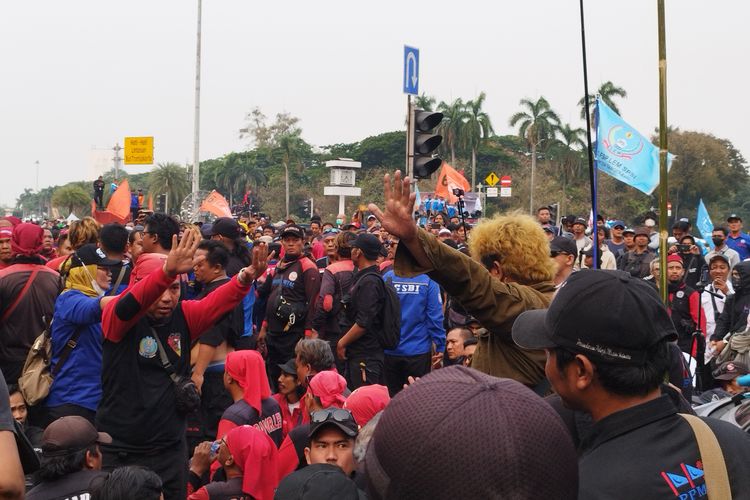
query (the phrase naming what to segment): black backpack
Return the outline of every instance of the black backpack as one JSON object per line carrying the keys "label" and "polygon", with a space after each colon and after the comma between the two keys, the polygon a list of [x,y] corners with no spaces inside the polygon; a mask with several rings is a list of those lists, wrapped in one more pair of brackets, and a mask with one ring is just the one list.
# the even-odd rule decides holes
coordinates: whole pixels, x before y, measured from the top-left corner
{"label": "black backpack", "polygon": [[358,285],[362,278],[371,274],[376,276],[384,289],[384,299],[382,328],[376,333],[381,347],[385,350],[392,350],[397,348],[400,342],[401,332],[401,306],[400,301],[390,278],[386,283],[378,273],[371,273],[369,272],[357,278],[355,285]]}

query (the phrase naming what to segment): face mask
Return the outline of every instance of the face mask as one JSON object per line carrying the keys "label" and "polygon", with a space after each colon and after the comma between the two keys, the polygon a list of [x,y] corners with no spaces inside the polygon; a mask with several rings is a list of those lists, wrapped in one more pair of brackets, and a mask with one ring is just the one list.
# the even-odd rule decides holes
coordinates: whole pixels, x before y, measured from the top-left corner
{"label": "face mask", "polygon": [[737,291],[741,289],[742,279],[738,276],[732,276],[731,280],[734,290]]}
{"label": "face mask", "polygon": [[723,246],[724,242],[724,239],[722,238],[712,238],[712,241],[716,247],[720,247]]}
{"label": "face mask", "polygon": [[107,291],[103,289],[100,286],[85,266],[83,266],[83,268],[85,272],[88,276],[90,278],[91,282],[92,289],[96,292],[98,297],[103,297]]}

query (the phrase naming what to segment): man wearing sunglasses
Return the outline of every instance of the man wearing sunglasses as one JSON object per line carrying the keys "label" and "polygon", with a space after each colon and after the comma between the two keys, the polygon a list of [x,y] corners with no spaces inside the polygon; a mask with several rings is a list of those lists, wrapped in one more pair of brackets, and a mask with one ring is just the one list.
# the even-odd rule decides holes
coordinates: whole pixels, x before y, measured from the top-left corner
{"label": "man wearing sunglasses", "polygon": [[550,254],[557,267],[556,274],[554,280],[555,286],[558,287],[568,278],[573,271],[577,253],[577,248],[575,242],[571,239],[566,237],[558,236],[552,239],[550,243]]}
{"label": "man wearing sunglasses", "polygon": [[347,476],[351,476],[356,467],[353,451],[355,439],[358,433],[358,426],[349,410],[337,408],[328,408],[311,413],[310,437],[310,444],[304,451],[306,460],[308,465],[328,463],[340,467]]}

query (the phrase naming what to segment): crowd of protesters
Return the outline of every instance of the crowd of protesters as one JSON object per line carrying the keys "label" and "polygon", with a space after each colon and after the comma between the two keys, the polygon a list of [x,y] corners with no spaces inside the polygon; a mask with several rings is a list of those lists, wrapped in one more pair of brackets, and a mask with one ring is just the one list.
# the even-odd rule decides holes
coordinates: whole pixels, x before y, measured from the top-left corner
{"label": "crowd of protesters", "polygon": [[[750,286],[750,237],[742,232],[742,218],[734,213],[712,231],[712,246],[694,236],[687,220],[674,223],[667,258],[668,303],[661,303],[656,216],[648,213],[635,227],[617,219],[561,217],[557,226],[547,206],[532,216],[516,213],[467,222],[449,202],[415,209],[409,180],[397,173],[384,179],[384,206],[329,222],[315,216],[304,223],[272,221],[251,211],[197,225],[162,214],[134,210],[129,224],[100,224],[94,219],[36,224],[8,217],[0,221],[0,493],[12,498],[190,499],[437,498],[742,498],[750,496],[750,436],[740,429],[744,388],[738,380],[749,371],[737,339],[747,329]],[[736,409],[735,422],[692,416],[705,403]],[[49,350],[41,371],[31,357],[46,340]],[[706,448],[706,434],[719,447]]]}

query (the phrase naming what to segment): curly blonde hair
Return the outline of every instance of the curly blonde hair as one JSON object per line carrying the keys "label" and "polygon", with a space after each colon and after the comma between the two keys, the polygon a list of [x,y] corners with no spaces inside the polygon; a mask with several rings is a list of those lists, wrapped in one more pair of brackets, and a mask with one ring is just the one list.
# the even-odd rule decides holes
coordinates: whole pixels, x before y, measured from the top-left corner
{"label": "curly blonde hair", "polygon": [[75,250],[86,244],[92,243],[97,244],[99,241],[99,233],[102,226],[93,218],[88,216],[76,221],[72,222],[68,234],[69,240],[71,247]]}
{"label": "curly blonde hair", "polygon": [[488,258],[499,261],[504,274],[521,284],[530,284],[552,280],[555,274],[555,265],[550,256],[549,243],[540,225],[533,217],[517,212],[504,215],[497,215],[478,224],[471,232],[469,240],[469,248],[472,257],[481,262]]}

